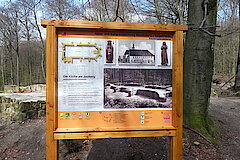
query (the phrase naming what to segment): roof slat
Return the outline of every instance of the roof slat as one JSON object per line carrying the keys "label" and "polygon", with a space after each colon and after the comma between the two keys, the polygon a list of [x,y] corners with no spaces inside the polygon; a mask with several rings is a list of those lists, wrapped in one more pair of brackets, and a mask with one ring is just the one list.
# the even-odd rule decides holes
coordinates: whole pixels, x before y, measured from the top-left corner
{"label": "roof slat", "polygon": [[41,19],[41,24],[43,27],[50,26],[60,27],[79,28],[83,28],[102,29],[108,29],[127,30],[140,30],[159,31],[184,31],[188,30],[188,26],[187,25],[183,25],[165,24],[160,24],[140,23],[136,23],[116,22],[105,22],[93,21],[89,21],[69,20],[49,20],[43,19],[42,21]]}

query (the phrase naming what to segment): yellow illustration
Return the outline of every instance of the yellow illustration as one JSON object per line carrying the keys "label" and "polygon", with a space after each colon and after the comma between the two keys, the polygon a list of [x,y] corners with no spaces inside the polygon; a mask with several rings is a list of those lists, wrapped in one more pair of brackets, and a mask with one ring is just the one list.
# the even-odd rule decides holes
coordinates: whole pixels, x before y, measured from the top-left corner
{"label": "yellow illustration", "polygon": [[[81,63],[83,59],[87,59],[90,63],[91,60],[93,60],[97,61],[97,58],[102,56],[101,52],[101,48],[97,46],[97,44],[96,43],[92,44],[88,42],[87,44],[82,44],[81,42],[77,44],[74,44],[73,42],[69,44],[62,43],[62,60],[65,62],[63,63],[68,62],[73,62],[73,59],[79,59]],[[70,57],[66,57],[65,52],[66,52],[66,48],[67,46],[78,47],[94,47],[97,49],[93,51],[93,54],[97,55],[94,57],[90,57],[78,56]]]}

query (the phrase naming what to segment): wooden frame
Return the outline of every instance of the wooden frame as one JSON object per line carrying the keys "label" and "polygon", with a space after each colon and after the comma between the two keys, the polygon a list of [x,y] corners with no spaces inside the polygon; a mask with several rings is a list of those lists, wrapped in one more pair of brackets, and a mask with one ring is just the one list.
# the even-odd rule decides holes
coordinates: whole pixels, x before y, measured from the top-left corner
{"label": "wooden frame", "polygon": [[[51,20],[42,20],[41,22],[42,26],[47,28],[46,51],[46,70],[47,97],[46,120],[46,160],[53,160],[58,159],[58,145],[57,140],[64,139],[87,139],[110,138],[146,137],[151,137],[170,136],[170,160],[178,160],[182,159],[182,116],[183,76],[183,31],[186,31],[188,27],[185,25],[171,25],[149,24],[110,22],[99,22],[79,21]],[[158,130],[141,130],[111,131],[97,131],[85,132],[70,130],[68,132],[64,131],[57,131],[57,106],[58,102],[57,83],[57,73],[58,69],[57,60],[57,30],[70,30],[73,29],[88,29],[107,30],[135,32],[147,31],[150,32],[168,32],[173,34],[173,65],[172,72],[173,104],[172,114],[173,120],[173,127],[165,128]]]}

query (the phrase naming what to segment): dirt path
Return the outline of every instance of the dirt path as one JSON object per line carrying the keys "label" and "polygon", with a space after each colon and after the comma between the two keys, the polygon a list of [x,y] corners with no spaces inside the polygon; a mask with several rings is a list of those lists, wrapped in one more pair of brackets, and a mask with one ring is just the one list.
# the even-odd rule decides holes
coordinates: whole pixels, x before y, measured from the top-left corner
{"label": "dirt path", "polygon": [[[45,116],[37,119],[27,121],[19,124],[17,123],[9,125],[0,125],[0,160],[6,159],[9,160],[45,160]],[[90,150],[92,145],[91,141],[87,140],[71,140],[67,141],[60,141],[59,144],[60,148],[59,160],[79,159],[83,160],[87,159],[87,156]]]}
{"label": "dirt path", "polygon": [[[208,142],[202,137],[195,133],[185,129],[188,134],[188,139],[184,141],[184,154],[183,158],[187,160],[191,159],[194,160],[203,160],[207,159],[220,160],[240,160],[240,135],[239,137],[240,129],[240,97],[222,97],[218,98],[211,98],[211,105],[209,111],[210,116],[214,119],[219,126],[221,133],[217,139],[220,143],[219,145],[215,145]],[[147,138],[140,139],[129,139],[107,140],[97,140],[93,141],[93,146],[88,158],[91,160],[103,159],[110,160],[126,159],[135,160],[160,160],[167,159],[167,138]],[[195,146],[194,142],[198,142],[200,144]]]}
{"label": "dirt path", "polygon": [[89,154],[88,159],[89,160],[167,160],[168,154],[167,138],[165,137],[159,137],[155,138],[140,138],[118,139],[110,139],[94,140],[93,142],[93,146]]}
{"label": "dirt path", "polygon": [[39,159],[44,159],[45,157],[45,120],[43,116],[42,118],[29,121],[19,124],[16,123],[11,125],[4,126],[0,126],[0,159],[17,160]]}
{"label": "dirt path", "polygon": [[218,98],[214,98],[211,100],[210,115],[214,120],[216,120],[219,125],[221,132],[220,136],[218,139],[221,143],[219,147],[219,151],[224,152],[225,159],[229,159],[238,160],[240,159],[240,97],[220,97]]}
{"label": "dirt path", "polygon": [[[211,117],[219,124],[221,132],[220,136],[217,138],[221,144],[217,145],[210,144],[198,135],[189,131],[189,139],[184,141],[184,159],[189,160],[189,159],[198,160],[212,159],[221,160],[240,160],[240,97],[221,97],[211,99],[211,104],[209,112]],[[109,160],[154,160],[167,159],[167,138],[134,138],[130,139],[112,139],[88,141],[70,141],[65,147],[60,147],[60,150],[62,150],[61,159],[68,159]],[[45,159],[45,117],[37,119],[20,124],[11,124],[13,125],[0,126],[0,159],[17,160],[37,159],[38,160]],[[194,145],[194,142],[200,142],[200,145]],[[72,148],[72,151],[66,150],[67,145],[67,149]],[[62,142],[60,146],[64,146]],[[86,158],[87,154],[89,158]]]}

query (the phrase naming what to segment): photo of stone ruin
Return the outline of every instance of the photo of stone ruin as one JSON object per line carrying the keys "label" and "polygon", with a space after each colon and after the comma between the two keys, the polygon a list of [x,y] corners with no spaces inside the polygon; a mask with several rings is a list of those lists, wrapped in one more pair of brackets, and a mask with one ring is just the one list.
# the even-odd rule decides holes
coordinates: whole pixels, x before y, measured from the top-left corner
{"label": "photo of stone ruin", "polygon": [[161,70],[159,69],[112,69],[104,69],[104,108],[108,109],[141,108],[172,108],[172,70],[168,69]]}

